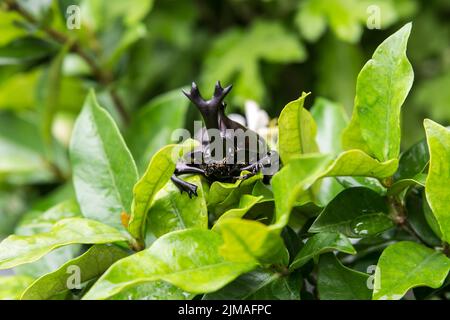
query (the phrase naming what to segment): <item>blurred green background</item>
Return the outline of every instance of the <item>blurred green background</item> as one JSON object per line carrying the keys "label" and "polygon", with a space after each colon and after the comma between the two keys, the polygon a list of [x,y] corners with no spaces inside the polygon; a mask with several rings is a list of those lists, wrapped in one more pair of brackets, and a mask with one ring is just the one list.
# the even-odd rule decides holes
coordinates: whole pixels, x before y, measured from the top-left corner
{"label": "blurred green background", "polygon": [[[67,152],[72,125],[82,106],[88,90],[94,87],[101,105],[109,110],[117,122],[142,172],[155,150],[170,142],[171,132],[177,128],[191,128],[193,120],[200,117],[179,90],[196,80],[205,97],[211,94],[215,80],[221,80],[223,85],[235,84],[228,100],[229,112],[243,113],[245,101],[254,100],[275,119],[286,103],[298,97],[302,91],[313,92],[305,107],[310,107],[318,95],[339,103],[351,114],[357,74],[379,44],[406,22],[414,21],[408,52],[415,72],[415,84],[403,108],[404,148],[423,138],[422,120],[427,116],[447,126],[450,121],[450,0],[285,0],[128,0],[0,0],[0,239],[11,233],[22,216],[38,215],[53,205],[73,196]],[[375,16],[378,11],[382,29],[369,29],[366,22]]]}

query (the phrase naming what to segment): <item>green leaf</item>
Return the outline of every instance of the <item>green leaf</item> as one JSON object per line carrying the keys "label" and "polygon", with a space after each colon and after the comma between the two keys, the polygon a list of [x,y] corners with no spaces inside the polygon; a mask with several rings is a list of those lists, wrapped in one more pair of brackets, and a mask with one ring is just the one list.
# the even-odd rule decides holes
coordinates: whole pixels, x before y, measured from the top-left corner
{"label": "green leaf", "polygon": [[307,41],[314,42],[316,41],[325,33],[327,25],[327,21],[326,17],[322,13],[319,7],[313,5],[316,2],[310,1],[305,2],[300,5],[295,17],[295,22],[298,29],[301,34]]}
{"label": "green leaf", "polygon": [[423,202],[422,203],[422,208],[427,225],[432,229],[433,233],[439,237],[441,240],[443,237],[442,232],[439,224],[425,196],[422,195]]}
{"label": "green leaf", "polygon": [[0,10],[0,28],[2,32],[0,36],[0,46],[4,46],[13,40],[23,36],[26,34],[26,30],[18,25],[19,22],[23,22],[23,18],[17,12]]}
{"label": "green leaf", "polygon": [[349,237],[353,237],[357,238],[373,236],[393,227],[394,225],[388,214],[388,210],[386,200],[373,190],[361,187],[346,189],[337,195],[324,209],[310,228],[309,232],[317,233],[322,232],[339,232]]}
{"label": "green leaf", "polygon": [[[267,21],[256,21],[247,29],[232,28],[215,40],[207,54],[203,67],[202,76],[202,84],[208,84],[213,83],[219,79],[225,84],[235,79],[234,95],[240,103],[250,99],[262,103],[266,92],[261,73],[259,63],[262,60],[271,63],[278,63],[301,62],[306,58],[306,51],[295,35],[285,30],[280,23]],[[267,39],[271,39],[271,45],[267,45]]]}
{"label": "green leaf", "polygon": [[309,187],[319,178],[323,175],[331,161],[331,157],[327,155],[322,155],[314,154],[312,155],[308,155],[298,159],[293,159],[277,173],[272,177],[272,186],[274,195],[276,211],[276,219],[275,224],[270,227],[280,230],[288,223],[290,213],[298,197],[306,192]]}
{"label": "green leaf", "polygon": [[41,119],[41,130],[43,139],[47,146],[47,148],[51,147],[53,122],[55,116],[59,108],[59,103],[61,92],[62,69],[63,63],[72,43],[69,43],[63,47],[53,60],[48,68],[41,78],[41,80],[38,86],[38,102]]}
{"label": "green leaf", "polygon": [[180,193],[179,189],[171,182],[167,183],[164,188],[160,190],[156,196],[152,205],[147,215],[147,231],[152,232],[157,238],[169,232],[189,228],[208,229],[208,213],[201,179],[198,175],[184,178],[185,181],[192,183],[198,186],[197,192],[198,196],[191,199],[186,193]]}
{"label": "green leaf", "polygon": [[174,172],[176,166],[176,162],[184,153],[192,148],[192,141],[189,141],[182,145],[168,145],[159,150],[152,158],[144,174],[134,186],[132,195],[133,197],[130,221],[128,227],[129,232],[137,239],[142,240],[144,237],[148,212],[158,191],[164,187]]}
{"label": "green leaf", "polygon": [[208,211],[216,216],[219,216],[229,210],[236,208],[238,205],[242,195],[252,193],[253,188],[256,182],[260,181],[262,178],[262,176],[258,174],[245,180],[238,180],[234,183],[225,183],[217,181],[213,182],[210,187],[208,199]]}
{"label": "green leaf", "polygon": [[0,300],[18,300],[23,292],[34,280],[33,278],[26,276],[18,275],[13,276],[0,276]]}
{"label": "green leaf", "polygon": [[[425,243],[431,246],[440,246],[442,241],[439,239],[430,227],[425,216],[425,211],[428,210],[425,197],[423,193],[411,193],[406,197],[405,202],[405,206],[407,213],[407,218],[409,223],[414,230],[420,237]],[[432,213],[429,214],[432,216]]]}
{"label": "green leaf", "polygon": [[96,244],[109,243],[127,240],[120,232],[113,228],[93,220],[78,218],[71,218],[62,220],[55,224],[50,231],[31,236],[21,236],[11,235],[0,243],[0,269],[5,269],[35,261],[54,249],[71,244]]}
{"label": "green leaf", "polygon": [[430,120],[426,119],[424,123],[430,155],[430,161],[425,188],[427,201],[437,221],[444,240],[450,243],[450,204],[448,200],[450,197],[450,190],[448,183],[450,176],[450,130]]}
{"label": "green leaf", "polygon": [[256,293],[259,290],[263,288],[279,278],[280,274],[263,269],[258,269],[253,271],[246,273],[240,276],[232,282],[227,285],[219,290],[211,293],[206,294],[203,296],[203,300],[244,300],[251,299],[252,295]]}
{"label": "green leaf", "polygon": [[97,220],[119,229],[123,229],[120,216],[122,212],[130,213],[132,198],[132,188],[138,178],[137,171],[134,161],[112,117],[102,108],[97,103],[94,92],[92,90],[86,100],[82,111],[75,124],[70,146],[70,151],[73,173],[73,180],[77,199],[83,215],[87,218]]}
{"label": "green leaf", "polygon": [[269,264],[281,264],[286,265],[289,259],[287,250],[280,235],[273,231],[265,225],[257,221],[247,220],[235,218],[228,218],[215,225],[215,231],[218,231],[222,236],[224,243],[220,248],[220,252],[223,257],[230,261]]}
{"label": "green leaf", "polygon": [[[342,133],[349,121],[344,109],[341,105],[320,97],[315,100],[313,107],[311,109],[311,114],[317,124],[317,132],[316,141],[319,148],[322,153],[338,154],[342,152],[341,141]],[[323,178],[318,184],[315,194],[317,201],[323,206],[330,202],[338,193],[344,189],[340,183],[334,178]]]}
{"label": "green leaf", "polygon": [[54,180],[55,176],[45,155],[45,148],[38,128],[33,123],[29,121],[10,114],[2,114],[0,117],[0,181],[7,181],[11,183],[29,183],[50,182]]}
{"label": "green leaf", "polygon": [[414,76],[412,68],[406,56],[407,41],[411,30],[411,24],[409,23],[387,39],[375,50],[372,59],[368,61],[361,71],[358,77],[354,110],[350,124],[344,132],[343,140],[344,148],[348,149],[355,148],[362,150],[381,161],[385,161],[398,158],[400,148],[400,109],[412,85]]}
{"label": "green leaf", "polygon": [[357,42],[362,34],[361,18],[359,10],[355,10],[358,4],[355,0],[336,0],[332,2],[321,0],[310,0],[302,3],[297,13],[296,22],[301,33],[310,41],[316,41],[324,32],[328,23],[336,35],[342,40],[350,42]]}
{"label": "green leaf", "polygon": [[309,112],[303,108],[305,98],[310,94],[308,93],[302,93],[301,97],[287,104],[282,111],[278,119],[279,129],[279,150],[280,156],[284,164],[287,164],[292,159],[302,154],[318,152],[318,148],[315,141],[317,128],[313,118]]}
{"label": "green leaf", "polygon": [[394,175],[394,183],[388,190],[388,195],[394,195],[399,194],[406,189],[416,185],[424,187],[427,175],[423,173],[428,165],[430,158],[426,139],[423,140],[415,144],[403,153],[402,154],[399,161],[399,166],[397,171]]}
{"label": "green leaf", "polygon": [[426,174],[419,174],[412,178],[403,179],[396,182],[391,186],[389,188],[387,192],[387,195],[395,195],[399,194],[410,187],[415,186],[415,185],[425,187],[425,184],[427,176]]}
{"label": "green leaf", "polygon": [[216,291],[242,274],[249,271],[255,267],[255,263],[239,263],[226,260],[219,253],[219,248],[224,244],[218,233],[209,230],[193,229],[172,232],[161,237],[154,242],[151,247],[115,263],[93,286],[83,299],[106,299],[126,289],[140,284],[163,280],[191,293],[203,293]]}
{"label": "green leaf", "polygon": [[385,249],[379,259],[375,275],[373,298],[375,300],[397,300],[402,298],[409,289],[420,286],[425,286],[433,288],[437,288],[442,285],[450,269],[450,260],[442,253],[413,242],[404,241],[391,245]]}
{"label": "green leaf", "polygon": [[300,300],[300,291],[302,287],[303,283],[303,279],[300,272],[295,272],[285,276],[278,274],[276,278],[272,281],[268,283],[252,294],[248,299],[255,300]]}
{"label": "green leaf", "polygon": [[[46,210],[35,209],[25,214],[18,225],[15,230],[15,234],[21,236],[30,236],[42,233],[49,232],[58,221],[68,218],[82,217],[79,207],[76,201],[73,199],[61,202],[53,206]],[[81,244],[73,244],[55,249],[38,260],[34,262],[19,266],[14,269],[15,273],[29,276],[36,278],[53,271],[58,267],[79,254],[81,250]]]}
{"label": "green leaf", "polygon": [[153,99],[133,116],[129,131],[127,132],[126,137],[131,151],[135,157],[139,171],[143,172],[152,156],[161,148],[174,141],[172,135],[175,130],[184,127],[185,118],[188,110],[189,101],[178,89],[164,94]]}
{"label": "green leaf", "polygon": [[363,26],[372,27],[372,21],[377,12],[372,9],[374,7],[382,13],[382,18],[379,22],[382,29],[386,28],[402,17],[410,15],[415,11],[416,3],[411,1],[381,0],[335,0],[331,2],[326,0],[307,0],[300,3],[295,19],[298,28],[303,37],[309,41],[316,42],[325,31],[327,24],[337,37],[340,40],[352,43],[357,43],[363,32]]}
{"label": "green leaf", "polygon": [[276,207],[276,222],[273,228],[283,227],[288,221],[290,212],[296,200],[302,195],[304,195],[309,187],[320,178],[334,176],[365,176],[382,178],[391,176],[395,171],[399,161],[395,159],[382,163],[372,158],[360,150],[351,150],[341,153],[333,162],[330,155],[321,155],[315,154],[305,155],[293,160],[281,169],[272,179],[272,183]]}
{"label": "green leaf", "polygon": [[55,46],[48,42],[38,38],[30,37],[22,37],[15,40],[0,48],[0,66],[28,64],[44,59],[50,55],[55,51]]}
{"label": "green leaf", "polygon": [[[59,201],[58,197],[69,198],[74,196],[72,189],[69,194],[63,189],[47,197],[40,205],[34,205],[32,210],[24,215],[15,229],[15,234],[21,236],[30,236],[45,232],[49,232],[58,221],[69,218],[75,218],[82,217],[78,204],[74,199],[61,202],[43,211],[40,207],[46,208],[55,202]],[[72,244],[54,250],[38,260],[34,262],[19,266],[14,268],[14,272],[17,274],[30,276],[36,279],[43,275],[53,271],[64,263],[80,254],[82,249],[80,244]]]}
{"label": "green leaf", "polygon": [[263,269],[258,269],[245,274],[239,277],[235,280],[221,289],[215,292],[209,293],[203,296],[203,300],[300,300],[300,289],[302,285],[300,273],[294,273],[287,276],[283,276],[279,273]]}
{"label": "green leaf", "polygon": [[0,240],[6,237],[14,232],[15,227],[22,217],[23,213],[28,209],[28,202],[27,195],[26,191],[19,188],[4,188],[0,187]]}
{"label": "green leaf", "polygon": [[344,188],[359,187],[365,187],[377,192],[377,193],[381,194],[385,194],[386,193],[386,189],[381,183],[378,179],[369,177],[353,176],[344,176],[340,177],[336,177],[336,179]]}
{"label": "green leaf", "polygon": [[132,26],[125,31],[120,40],[112,51],[108,56],[104,58],[105,62],[101,65],[106,69],[113,69],[119,63],[121,58],[128,49],[135,43],[146,36],[147,32],[146,25],[139,23],[133,26]]}
{"label": "green leaf", "polygon": [[107,300],[190,300],[194,298],[196,294],[189,293],[180,289],[175,286],[163,281],[156,281],[142,284],[126,289],[111,297]]}
{"label": "green leaf", "polygon": [[126,3],[119,0],[99,0],[95,1],[84,1],[81,14],[84,17],[83,22],[87,21],[88,25],[98,31],[103,31],[118,21],[116,20],[122,21],[127,27],[131,27],[142,20],[152,9],[154,1],[152,0],[132,0]]}
{"label": "green leaf", "polygon": [[317,126],[317,133],[316,140],[320,150],[323,153],[329,153],[338,154],[342,152],[341,141],[342,133],[349,121],[344,109],[341,105],[333,102],[324,98],[318,97],[315,101],[313,106],[311,109],[311,114]]}
{"label": "green leaf", "polygon": [[63,219],[70,218],[81,217],[80,209],[77,202],[73,199],[64,201],[53,206],[47,210],[43,211],[32,211],[28,213],[22,218],[20,222],[16,228],[16,234],[21,235],[31,235],[39,233],[46,232],[50,231],[53,226],[59,221]]}
{"label": "green leaf", "polygon": [[341,192],[344,188],[337,180],[335,177],[325,177],[316,183],[316,188],[313,187],[314,194],[317,204],[322,207],[326,206],[329,202]]}
{"label": "green leaf", "polygon": [[412,146],[401,155],[399,162],[399,166],[397,171],[394,176],[394,180],[398,181],[406,179],[412,179],[416,177],[424,171],[429,162],[429,158],[430,158],[426,139],[424,139],[417,143]]}
{"label": "green leaf", "polygon": [[383,162],[379,162],[378,160],[374,159],[362,151],[356,149],[343,152],[338,156],[325,174],[327,176],[359,176],[381,178],[391,177],[397,169],[399,160],[395,159]]}
{"label": "green leaf", "polygon": [[369,277],[367,274],[355,271],[342,265],[340,261],[331,253],[320,256],[319,267],[317,284],[319,296],[321,300],[371,300],[372,293],[367,284]]}
{"label": "green leaf", "polygon": [[71,279],[74,275],[71,268],[72,266],[77,268],[75,272],[79,272],[79,276],[80,284],[98,277],[110,267],[114,262],[127,256],[127,254],[124,250],[112,245],[93,245],[90,249],[80,256],[69,261],[56,270],[41,277],[32,283],[23,293],[21,297],[22,300],[47,300],[57,296],[65,292],[69,291],[68,284],[72,284]]}
{"label": "green leaf", "polygon": [[18,275],[22,275],[32,277],[34,280],[48,273],[55,271],[59,267],[68,261],[78,256],[82,251],[82,244],[71,244],[61,247],[57,248],[49,252],[35,261],[28,263],[19,265],[14,268],[14,273]]}
{"label": "green leaf", "polygon": [[263,199],[263,196],[260,196],[256,197],[251,195],[245,194],[243,194],[239,202],[239,207],[230,209],[221,215],[215,224],[214,223],[213,229],[223,221],[223,220],[231,218],[243,218],[246,213],[261,200]]}
{"label": "green leaf", "polygon": [[[33,71],[20,73],[15,73],[11,75],[6,79],[0,83],[0,110],[18,110],[31,109],[34,107],[35,99],[35,86],[37,85],[39,76],[41,73],[41,69],[34,69]],[[11,95],[11,92],[21,92],[21,95]]]}
{"label": "green leaf", "polygon": [[294,270],[301,267],[307,263],[311,259],[324,253],[336,250],[342,252],[350,254],[356,254],[356,252],[349,240],[343,235],[338,233],[320,233],[311,237],[302,248],[298,254],[294,259],[289,268],[290,270]]}

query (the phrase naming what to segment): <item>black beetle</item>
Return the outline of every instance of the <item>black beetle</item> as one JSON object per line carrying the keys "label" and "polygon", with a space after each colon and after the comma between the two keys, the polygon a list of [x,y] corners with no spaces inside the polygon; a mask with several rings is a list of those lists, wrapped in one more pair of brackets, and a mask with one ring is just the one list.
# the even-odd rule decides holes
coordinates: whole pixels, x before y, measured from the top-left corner
{"label": "black beetle", "polygon": [[232,84],[224,89],[218,80],[215,86],[213,97],[209,100],[203,100],[197,85],[193,82],[189,93],[183,90],[184,95],[191,100],[201,113],[206,129],[201,132],[201,147],[186,154],[182,160],[177,163],[175,171],[171,179],[181,192],[186,191],[190,197],[197,194],[197,186],[180,179],[177,175],[192,173],[202,174],[210,182],[218,181],[225,182],[232,182],[240,179],[244,180],[262,171],[265,183],[269,181],[271,176],[279,169],[279,157],[276,151],[270,151],[265,140],[255,132],[232,120],[225,115],[226,104],[222,101],[232,88]]}

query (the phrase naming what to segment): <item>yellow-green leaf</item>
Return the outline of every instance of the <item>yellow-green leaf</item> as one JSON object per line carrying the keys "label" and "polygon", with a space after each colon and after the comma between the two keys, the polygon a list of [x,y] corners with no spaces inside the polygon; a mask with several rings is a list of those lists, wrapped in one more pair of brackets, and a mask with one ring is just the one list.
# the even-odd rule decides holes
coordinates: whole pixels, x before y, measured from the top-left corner
{"label": "yellow-green leaf", "polygon": [[397,300],[402,298],[409,289],[420,286],[427,286],[433,288],[437,288],[442,285],[450,269],[450,259],[440,252],[426,247],[417,243],[404,241],[391,245],[385,249],[379,259],[375,275],[373,298],[375,300]]}
{"label": "yellow-green leaf", "polygon": [[313,118],[309,112],[303,108],[304,102],[309,93],[302,93],[301,97],[287,104],[282,111],[278,119],[279,129],[279,150],[280,156],[284,164],[286,164],[292,159],[306,153],[313,153],[319,151],[315,141],[317,128]]}
{"label": "yellow-green leaf", "polygon": [[430,162],[425,187],[427,201],[437,221],[444,240],[450,243],[450,189],[449,185],[450,177],[450,130],[430,120],[426,119],[424,123],[430,155]]}
{"label": "yellow-green leaf", "polygon": [[406,53],[407,42],[411,31],[411,24],[409,23],[388,38],[375,50],[372,59],[368,61],[361,71],[358,77],[354,110],[350,125],[344,132],[343,143],[345,149],[360,149],[382,161],[398,158],[400,147],[400,109],[412,85],[414,76],[411,65],[407,58]]}
{"label": "yellow-green leaf", "polygon": [[188,292],[195,293],[203,293],[216,291],[240,275],[253,269],[257,265],[248,262],[244,263],[234,262],[225,259],[219,254],[219,249],[223,244],[223,240],[217,232],[199,229],[188,229],[169,233],[157,239],[149,248],[117,262],[97,281],[83,299],[106,299],[135,286],[162,280],[172,284]]}
{"label": "yellow-green leaf", "polygon": [[51,251],[57,248],[71,244],[100,244],[117,242],[128,240],[117,230],[109,226],[93,220],[78,218],[68,218],[60,221],[53,226],[51,231],[29,236],[21,236],[11,235],[0,243],[0,269],[8,269],[23,264],[32,262],[37,260]]}
{"label": "yellow-green leaf", "polygon": [[133,189],[133,198],[130,221],[128,227],[129,232],[137,239],[142,240],[145,233],[147,214],[153,202],[155,196],[160,189],[162,189],[169,180],[174,171],[176,166],[176,162],[184,152],[184,150],[189,150],[192,146],[192,140],[182,145],[168,145],[159,150],[152,158],[145,173],[135,185]]}

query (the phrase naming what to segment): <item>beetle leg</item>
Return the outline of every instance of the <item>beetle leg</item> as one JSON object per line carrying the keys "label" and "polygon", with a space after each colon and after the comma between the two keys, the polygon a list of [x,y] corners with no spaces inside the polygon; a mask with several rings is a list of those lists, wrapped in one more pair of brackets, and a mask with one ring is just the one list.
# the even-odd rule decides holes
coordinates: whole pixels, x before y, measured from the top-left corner
{"label": "beetle leg", "polygon": [[240,171],[249,171],[253,173],[256,173],[258,170],[260,166],[260,163],[258,162],[256,162],[241,169]]}
{"label": "beetle leg", "polygon": [[185,163],[179,163],[176,165],[175,174],[178,175],[182,174],[193,173],[204,174],[205,172],[204,170],[198,167],[189,165]]}
{"label": "beetle leg", "polygon": [[180,190],[181,194],[184,190],[187,194],[191,199],[193,195],[198,196],[197,192],[197,188],[198,188],[196,185],[185,181],[178,177],[175,174],[171,176],[171,180],[177,187]]}
{"label": "beetle leg", "polygon": [[171,178],[172,182],[177,186],[181,193],[184,191],[188,194],[191,199],[193,195],[198,196],[197,191],[198,187],[194,184],[185,181],[178,177],[177,176],[177,175],[190,173],[195,173],[204,174],[204,170],[200,168],[194,166],[190,166],[184,163],[178,163],[176,167],[175,171]]}
{"label": "beetle leg", "polygon": [[246,174],[245,175],[233,177],[233,180],[242,180],[242,181],[247,179],[255,175],[257,173],[255,172],[251,172]]}

